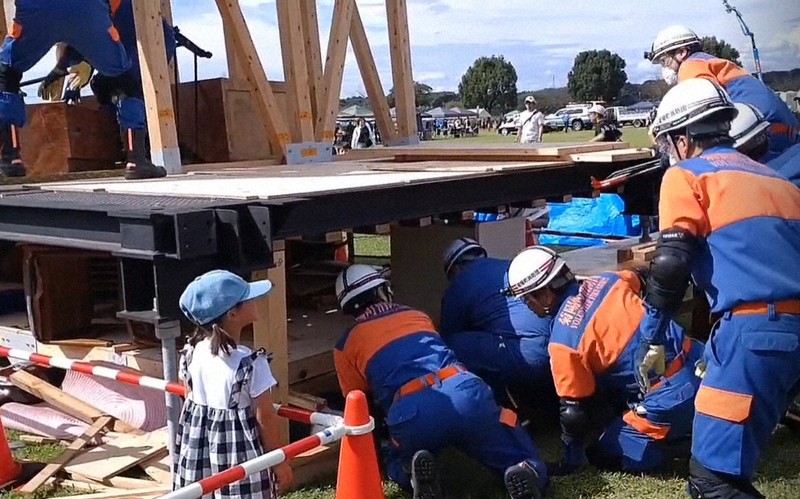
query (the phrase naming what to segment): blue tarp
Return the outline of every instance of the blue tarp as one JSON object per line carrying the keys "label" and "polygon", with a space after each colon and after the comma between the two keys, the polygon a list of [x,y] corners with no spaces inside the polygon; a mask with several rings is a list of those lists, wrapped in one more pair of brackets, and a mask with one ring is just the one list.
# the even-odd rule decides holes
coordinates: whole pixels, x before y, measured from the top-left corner
{"label": "blue tarp", "polygon": [[[599,236],[635,236],[641,233],[639,216],[633,215],[623,215],[624,201],[616,194],[601,194],[599,198],[575,198],[569,203],[550,203],[550,220],[548,226],[549,230],[574,233],[587,233]],[[562,236],[542,234],[539,239],[541,244],[552,245],[583,246],[592,246],[606,244],[599,238],[595,239],[591,238]]]}

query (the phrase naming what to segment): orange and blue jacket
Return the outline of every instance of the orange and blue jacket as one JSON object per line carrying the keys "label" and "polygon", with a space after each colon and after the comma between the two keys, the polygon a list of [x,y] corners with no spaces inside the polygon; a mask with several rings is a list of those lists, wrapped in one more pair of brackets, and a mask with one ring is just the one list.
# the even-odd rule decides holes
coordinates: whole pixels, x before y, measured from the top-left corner
{"label": "orange and blue jacket", "polygon": [[752,105],[761,111],[765,117],[772,125],[770,132],[770,150],[773,156],[778,154],[798,141],[798,135],[800,128],[797,119],[786,104],[768,87],[762,82],[734,63],[702,52],[698,52],[690,55],[680,66],[678,73],[679,81],[695,78],[704,78],[714,81],[725,88],[733,101]]}
{"label": "orange and blue jacket", "polygon": [[[640,296],[643,283],[633,271],[603,273],[572,286],[554,319],[549,348],[553,376],[557,393],[561,398],[580,399],[593,396],[598,390],[622,393],[631,401],[636,401],[640,392],[634,373],[636,352],[648,332],[655,329],[658,323],[659,315],[657,311],[647,306]],[[669,364],[684,348],[684,331],[671,320],[666,332],[665,348]]]}
{"label": "orange and blue jacket", "polygon": [[334,362],[341,389],[344,395],[353,390],[360,390],[370,394],[383,409],[387,411],[400,387],[412,380],[437,371],[457,362],[453,352],[449,350],[437,333],[430,318],[424,313],[397,304],[381,303],[370,307],[356,319],[356,324],[342,335],[334,350]]}
{"label": "orange and blue jacket", "polygon": [[741,154],[729,146],[710,148],[698,157],[683,161],[669,168],[664,175],[661,188],[659,212],[661,230],[678,227],[691,233],[701,241],[692,263],[692,275],[697,285],[707,293],[712,312],[730,311],[739,304],[757,302],[772,302],[800,298],[800,189],[772,169]]}

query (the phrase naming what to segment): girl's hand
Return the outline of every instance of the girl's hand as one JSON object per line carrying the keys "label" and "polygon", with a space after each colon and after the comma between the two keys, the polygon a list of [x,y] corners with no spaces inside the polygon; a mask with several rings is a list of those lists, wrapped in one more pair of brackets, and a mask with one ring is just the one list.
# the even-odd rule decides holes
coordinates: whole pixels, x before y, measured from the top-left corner
{"label": "girl's hand", "polygon": [[291,466],[286,462],[273,466],[273,470],[277,481],[278,487],[281,493],[284,493],[292,483],[293,479],[293,474]]}

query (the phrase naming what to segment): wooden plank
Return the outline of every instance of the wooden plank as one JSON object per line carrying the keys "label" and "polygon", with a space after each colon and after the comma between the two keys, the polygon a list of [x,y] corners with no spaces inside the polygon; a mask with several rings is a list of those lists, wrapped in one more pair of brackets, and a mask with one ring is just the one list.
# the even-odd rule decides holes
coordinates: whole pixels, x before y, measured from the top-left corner
{"label": "wooden plank", "polygon": [[335,0],[332,23],[328,44],[321,95],[324,96],[318,105],[317,132],[317,140],[321,142],[332,142],[335,137],[335,124],[339,108],[339,98],[341,91],[348,40],[348,35],[352,22],[355,0]]}
{"label": "wooden plank", "polygon": [[535,162],[504,164],[486,164],[477,162],[472,165],[463,163],[448,165],[448,162],[434,161],[426,161],[424,162],[419,162],[399,164],[391,163],[377,163],[369,165],[368,169],[376,171],[428,172],[499,172],[513,170],[538,169],[565,167],[569,167],[572,163],[565,161]]}
{"label": "wooden plank", "polygon": [[[64,392],[58,388],[35,376],[25,371],[21,370],[10,375],[9,380],[17,387],[43,400],[61,411],[86,423],[91,424],[102,418],[109,416],[100,410],[83,401]],[[113,430],[128,433],[141,433],[141,431],[122,421],[114,419]]]}
{"label": "wooden plank", "polygon": [[[368,98],[374,114],[378,129],[385,143],[390,143],[397,139],[397,134],[383,88],[358,7],[354,3],[350,31],[350,38],[358,66],[364,83]],[[372,148],[358,151],[373,151]]]}
{"label": "wooden plank", "polygon": [[141,436],[128,436],[116,439],[100,446],[94,448],[73,460],[66,468],[67,473],[79,475],[98,481],[103,482],[144,461],[157,454],[163,452],[167,445],[167,433],[165,428]]}
{"label": "wooden plank", "polygon": [[18,490],[23,493],[30,493],[34,492],[81,452],[84,447],[91,441],[94,440],[95,436],[106,428],[114,421],[110,416],[104,416],[97,419],[90,427],[85,430],[83,434],[70,444],[65,450],[43,469],[32,479]]}
{"label": "wooden plank", "polygon": [[254,97],[259,113],[267,128],[269,141],[275,148],[285,155],[285,145],[289,143],[290,139],[289,131],[284,117],[281,111],[277,106],[276,100],[257,52],[245,20],[238,0],[216,0],[224,25],[228,25],[232,43],[243,64],[243,76],[253,87]]}
{"label": "wooden plank", "polygon": [[[273,355],[270,365],[271,370],[279,385],[273,391],[273,398],[276,403],[284,403],[288,401],[289,391],[289,361],[287,323],[286,283],[285,260],[285,250],[272,251],[275,266],[267,271],[257,271],[252,274],[252,280],[269,279],[273,285],[271,293],[266,297],[261,299],[260,308],[262,315],[262,319],[253,325],[254,343],[255,348],[264,348]],[[288,421],[284,421],[281,427],[281,445],[289,444]]]}
{"label": "wooden plank", "polygon": [[323,410],[327,407],[327,399],[304,393],[290,391],[288,397],[288,403],[293,406],[316,412]]}
{"label": "wooden plank", "polygon": [[[246,75],[245,64],[242,60],[242,55],[235,41],[234,27],[223,19],[222,23],[228,74],[228,78],[236,84],[241,85],[250,83]],[[247,90],[252,91],[255,89],[252,85],[248,85]]]}
{"label": "wooden plank", "polygon": [[98,486],[108,488],[124,489],[133,491],[152,488],[158,484],[150,480],[133,478],[129,477],[119,476],[109,478],[102,482],[95,481],[92,478],[86,477],[77,473],[71,473],[72,477],[76,480],[79,480],[91,486]]}
{"label": "wooden plank", "polygon": [[305,52],[305,40],[303,29],[301,6],[298,0],[277,0],[276,4],[277,8],[284,69],[284,75],[289,91],[289,106],[291,114],[295,119],[293,123],[293,141],[297,143],[308,142],[314,142],[314,125],[310,94],[309,77]]}
{"label": "wooden plank", "polygon": [[416,112],[415,89],[412,71],[408,20],[406,0],[386,0],[390,52],[394,89],[396,116],[399,139],[407,139],[412,143],[418,143]]}
{"label": "wooden plank", "polygon": [[150,478],[159,483],[170,485],[172,482],[172,460],[168,452],[164,452],[156,455],[144,461],[139,465]]}
{"label": "wooden plank", "polygon": [[138,42],[141,72],[147,116],[151,154],[154,163],[163,165],[169,173],[180,173],[182,169],[170,80],[170,72],[167,62],[163,29],[159,3],[151,2],[133,2],[133,10]]}
{"label": "wooden plank", "polygon": [[610,151],[593,152],[583,153],[571,154],[570,159],[575,162],[610,162],[627,161],[644,160],[653,158],[653,153],[652,149],[646,148],[629,148]]}
{"label": "wooden plank", "polygon": [[111,489],[101,492],[69,496],[72,499],[119,499],[123,498],[132,499],[141,499],[153,497],[164,494],[169,491],[169,487],[165,487],[163,484],[146,489],[140,489],[136,491],[133,491],[125,489]]}
{"label": "wooden plank", "polygon": [[657,252],[656,248],[657,242],[655,241],[643,243],[624,248],[620,248],[617,252],[617,262],[620,263],[631,261],[640,262],[648,262],[656,256]]}
{"label": "wooden plank", "polygon": [[319,102],[323,100],[323,96],[321,95],[323,72],[321,57],[320,35],[317,11],[316,0],[299,0],[301,8],[301,18],[305,47],[306,65],[308,72],[308,78],[312,112],[314,121],[316,124]]}
{"label": "wooden plank", "polygon": [[[161,15],[167,22],[169,25],[173,25],[173,16],[172,11],[171,0],[161,0],[160,8]],[[170,84],[173,85],[176,83],[176,57],[174,56],[171,61],[168,61]],[[179,77],[177,79],[179,82]]]}

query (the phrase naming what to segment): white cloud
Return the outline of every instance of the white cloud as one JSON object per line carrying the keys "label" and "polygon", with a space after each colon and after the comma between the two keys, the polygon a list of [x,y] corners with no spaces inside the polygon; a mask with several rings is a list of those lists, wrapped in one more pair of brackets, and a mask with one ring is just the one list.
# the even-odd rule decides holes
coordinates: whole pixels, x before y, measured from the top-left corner
{"label": "white cloud", "polygon": [[[726,40],[741,52],[743,63],[751,70],[754,66],[748,38],[744,36],[734,15],[726,13],[722,3],[714,0],[675,0],[665,3],[612,0],[575,0],[560,2],[537,0],[407,0],[414,78],[427,83],[438,90],[455,90],[464,71],[478,56],[503,55],[514,64],[518,74],[520,89],[533,89],[566,84],[566,76],[578,51],[593,49],[608,49],[626,58],[629,79],[636,82],[658,77],[658,69],[642,59],[642,52],[648,49],[656,32],[670,24],[684,24],[696,30],[699,35],[713,35]],[[800,0],[734,0],[734,5],[739,8],[756,36],[765,70],[784,70],[800,66]],[[211,61],[201,61],[200,77],[217,77],[227,73],[221,25],[213,0],[173,0],[175,20],[185,34],[216,55]],[[262,61],[271,79],[281,79],[283,74],[274,0],[240,0]],[[357,0],[385,90],[392,87],[385,0]],[[353,55],[349,49],[343,84],[343,95],[365,93]],[[334,0],[318,0],[318,12],[324,59]],[[182,53],[180,66],[184,80],[191,74],[192,60]]]}

